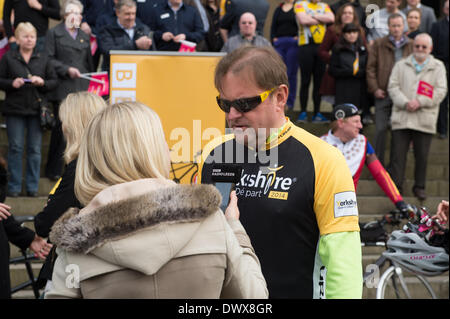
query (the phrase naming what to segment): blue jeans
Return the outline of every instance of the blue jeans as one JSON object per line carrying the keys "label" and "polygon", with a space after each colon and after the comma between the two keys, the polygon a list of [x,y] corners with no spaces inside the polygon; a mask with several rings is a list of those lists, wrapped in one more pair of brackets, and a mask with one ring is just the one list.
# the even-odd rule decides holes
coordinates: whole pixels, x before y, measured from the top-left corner
{"label": "blue jeans", "polygon": [[287,72],[289,84],[289,93],[287,103],[288,107],[292,109],[294,105],[296,97],[297,91],[297,78],[299,66],[298,58],[298,54],[299,48],[296,40],[292,37],[281,37],[276,40],[273,45],[276,50],[280,55],[285,63],[287,67]]}
{"label": "blue jeans", "polygon": [[27,145],[26,170],[26,192],[37,192],[40,175],[41,154],[42,134],[39,117],[37,116],[6,116],[6,120],[8,141],[8,170],[10,175],[8,185],[9,192],[16,192],[20,193],[22,188],[22,162],[24,147],[25,130],[26,132]]}

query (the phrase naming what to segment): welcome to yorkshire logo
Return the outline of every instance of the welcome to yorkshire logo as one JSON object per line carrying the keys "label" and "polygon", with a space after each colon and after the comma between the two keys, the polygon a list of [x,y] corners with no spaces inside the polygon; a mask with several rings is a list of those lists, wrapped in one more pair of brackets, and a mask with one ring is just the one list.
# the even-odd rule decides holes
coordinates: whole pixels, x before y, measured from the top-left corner
{"label": "welcome to yorkshire logo", "polygon": [[351,199],[349,200],[337,201],[338,208],[339,207],[343,207],[341,208],[345,207],[346,208],[356,206],[357,202]]}

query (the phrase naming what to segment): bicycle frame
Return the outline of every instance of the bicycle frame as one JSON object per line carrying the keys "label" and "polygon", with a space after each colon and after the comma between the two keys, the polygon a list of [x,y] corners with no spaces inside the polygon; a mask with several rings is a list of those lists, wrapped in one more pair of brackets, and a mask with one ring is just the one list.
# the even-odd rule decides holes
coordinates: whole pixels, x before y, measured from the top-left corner
{"label": "bicycle frame", "polygon": [[34,295],[36,299],[39,299],[40,295],[39,290],[36,285],[37,281],[33,273],[31,263],[32,260],[36,260],[36,257],[32,254],[28,254],[27,255],[26,250],[21,250],[22,256],[20,257],[12,258],[9,260],[9,264],[15,264],[24,263],[25,265],[29,280],[16,286],[11,288],[11,295],[30,286],[32,287]]}

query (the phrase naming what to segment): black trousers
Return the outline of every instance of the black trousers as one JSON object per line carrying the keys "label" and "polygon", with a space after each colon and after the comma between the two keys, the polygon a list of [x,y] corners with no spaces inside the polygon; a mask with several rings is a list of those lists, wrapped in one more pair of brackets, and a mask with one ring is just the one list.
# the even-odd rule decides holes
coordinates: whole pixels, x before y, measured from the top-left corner
{"label": "black trousers", "polygon": [[309,89],[312,76],[313,78],[313,96],[314,114],[320,112],[320,106],[321,100],[319,92],[322,79],[326,69],[326,64],[322,61],[318,55],[318,49],[320,44],[310,43],[299,47],[299,64],[301,75],[301,82],[299,96],[300,94],[300,102],[301,112],[306,111],[309,95]]}
{"label": "black trousers", "polygon": [[427,164],[429,151],[432,139],[432,134],[425,133],[414,130],[406,129],[401,130],[392,130],[392,137],[391,158],[389,168],[389,172],[396,186],[401,190],[404,179],[407,159],[407,155],[410,143],[412,140],[415,161],[414,176],[415,182],[414,187],[422,188],[425,189]]}
{"label": "black trousers", "polygon": [[56,120],[56,126],[52,129],[50,143],[48,153],[47,161],[45,170],[45,174],[47,177],[52,176],[61,176],[64,166],[64,161],[63,156],[66,144],[62,131],[62,126],[61,122],[59,118],[59,113],[60,101],[53,101],[53,107],[54,113]]}

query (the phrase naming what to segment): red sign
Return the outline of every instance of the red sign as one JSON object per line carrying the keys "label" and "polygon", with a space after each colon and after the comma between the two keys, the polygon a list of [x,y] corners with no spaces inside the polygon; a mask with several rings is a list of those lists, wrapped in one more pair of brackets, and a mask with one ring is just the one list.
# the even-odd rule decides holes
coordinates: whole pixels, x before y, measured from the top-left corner
{"label": "red sign", "polygon": [[418,95],[423,95],[428,97],[432,99],[433,97],[433,86],[428,83],[423,81],[419,81],[417,92]]}
{"label": "red sign", "polygon": [[189,41],[187,41],[183,40],[182,42],[181,40],[181,46],[180,44],[179,52],[195,52],[196,46],[197,44],[193,42]]}
{"label": "red sign", "polygon": [[109,93],[109,84],[108,73],[106,72],[99,72],[101,73],[91,75],[90,77],[99,81],[103,83],[100,83],[96,81],[90,81],[88,89],[89,92],[94,93],[100,96],[108,95]]}

